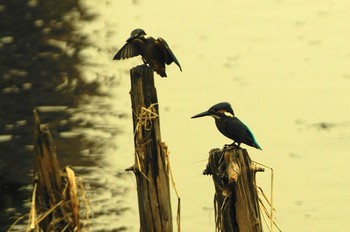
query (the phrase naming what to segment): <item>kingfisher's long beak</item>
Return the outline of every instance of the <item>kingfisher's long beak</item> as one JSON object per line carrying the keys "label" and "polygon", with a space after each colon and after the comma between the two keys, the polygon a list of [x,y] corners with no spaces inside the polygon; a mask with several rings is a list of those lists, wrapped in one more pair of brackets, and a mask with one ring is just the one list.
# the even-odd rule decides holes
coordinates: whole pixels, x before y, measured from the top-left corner
{"label": "kingfisher's long beak", "polygon": [[206,116],[210,116],[211,114],[207,111],[200,113],[191,117],[193,120],[193,118],[197,118]]}

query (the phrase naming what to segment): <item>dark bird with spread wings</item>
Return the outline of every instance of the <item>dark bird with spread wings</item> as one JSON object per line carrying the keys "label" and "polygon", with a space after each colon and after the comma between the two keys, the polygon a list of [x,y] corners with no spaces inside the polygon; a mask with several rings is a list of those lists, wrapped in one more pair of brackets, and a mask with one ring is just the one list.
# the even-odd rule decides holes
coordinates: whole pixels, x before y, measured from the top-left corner
{"label": "dark bird with spread wings", "polygon": [[218,130],[225,136],[233,140],[232,145],[240,146],[241,143],[248,145],[261,150],[261,148],[257,142],[253,134],[245,124],[234,115],[234,112],[230,104],[226,102],[222,102],[217,104],[216,104],[210,108],[206,111],[193,116],[190,118],[197,118],[207,116],[212,116],[215,120],[216,125]]}
{"label": "dark bird with spread wings", "polygon": [[160,38],[155,39],[151,36],[147,36],[143,29],[136,29],[131,32],[131,36],[126,40],[126,44],[117,52],[113,59],[118,60],[125,59],[141,55],[144,63],[147,64],[156,72],[162,77],[167,77],[165,70],[165,64],[170,65],[173,61],[177,64],[181,72],[182,69],[180,64],[174,54],[169,47],[167,43],[164,39]]}

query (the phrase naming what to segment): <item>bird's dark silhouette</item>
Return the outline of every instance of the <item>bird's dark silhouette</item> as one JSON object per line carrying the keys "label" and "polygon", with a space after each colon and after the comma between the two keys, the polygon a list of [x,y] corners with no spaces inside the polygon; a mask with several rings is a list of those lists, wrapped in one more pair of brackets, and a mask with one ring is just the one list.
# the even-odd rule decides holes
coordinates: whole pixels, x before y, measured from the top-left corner
{"label": "bird's dark silhouette", "polygon": [[181,72],[182,70],[181,65],[169,47],[167,43],[164,39],[160,38],[155,39],[152,37],[147,35],[143,29],[136,29],[131,32],[131,36],[126,40],[126,44],[117,52],[113,59],[118,60],[125,59],[141,55],[144,63],[149,65],[152,69],[162,77],[167,77],[165,70],[165,64],[170,65],[173,61],[177,64]]}
{"label": "bird's dark silhouette", "polygon": [[226,102],[222,102],[213,106],[206,111],[193,116],[190,118],[197,118],[205,116],[210,116],[214,117],[217,128],[222,134],[234,141],[232,145],[240,146],[241,143],[254,147],[258,149],[262,150],[258,144],[254,136],[247,126],[240,120],[234,115],[234,112],[230,104]]}

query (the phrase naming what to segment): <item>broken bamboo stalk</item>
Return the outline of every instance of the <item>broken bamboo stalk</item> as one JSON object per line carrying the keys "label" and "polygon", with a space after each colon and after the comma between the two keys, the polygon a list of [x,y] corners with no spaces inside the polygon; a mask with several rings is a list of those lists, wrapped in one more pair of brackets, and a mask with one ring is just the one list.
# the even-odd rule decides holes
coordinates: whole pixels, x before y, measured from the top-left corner
{"label": "broken bamboo stalk", "polygon": [[263,232],[259,206],[259,201],[256,187],[255,176],[256,172],[260,171],[264,171],[264,169],[256,166],[251,160],[246,150],[241,148],[230,146],[226,146],[221,150],[217,148],[210,151],[207,167],[204,171],[203,174],[212,176],[214,182],[215,190],[214,202],[216,223],[216,232]]}
{"label": "broken bamboo stalk", "polygon": [[131,89],[130,93],[131,97],[134,135],[135,157],[135,163],[133,167],[128,169],[134,171],[136,177],[137,183],[138,203],[139,207],[140,227],[140,232],[171,232],[173,231],[169,184],[169,180],[165,149],[164,145],[161,141],[157,93],[154,84],[153,70],[144,64],[131,69]]}

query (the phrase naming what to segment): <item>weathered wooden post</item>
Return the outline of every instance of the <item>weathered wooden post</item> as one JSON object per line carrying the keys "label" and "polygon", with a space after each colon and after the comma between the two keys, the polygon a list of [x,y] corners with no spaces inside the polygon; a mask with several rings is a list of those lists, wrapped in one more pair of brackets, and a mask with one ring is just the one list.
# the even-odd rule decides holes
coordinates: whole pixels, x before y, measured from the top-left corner
{"label": "weathered wooden post", "polygon": [[173,231],[168,172],[165,146],[161,141],[158,104],[156,89],[154,83],[153,71],[147,65],[142,65],[131,69],[131,91],[130,91],[132,106],[135,154],[135,163],[133,167],[128,169],[134,171],[137,183],[138,200],[141,232],[171,232]]}
{"label": "weathered wooden post", "polygon": [[56,156],[56,149],[50,132],[47,127],[41,128],[39,117],[36,111],[34,111],[34,135],[35,139],[34,144],[35,172],[35,176],[29,221],[29,225],[26,231],[71,231],[78,232],[87,229],[81,222],[79,213],[89,215],[85,207],[85,212],[79,204],[79,191],[81,196],[84,188],[77,185],[76,178],[73,170],[68,167],[61,169]]}
{"label": "weathered wooden post", "polygon": [[259,167],[252,163],[250,157],[245,149],[229,146],[222,149],[214,149],[210,151],[207,167],[202,174],[208,175],[212,175],[216,192],[214,198],[214,202],[216,221],[216,231],[221,232],[262,232],[262,225],[260,216],[259,203],[256,186],[255,175],[257,171],[264,171],[264,169]]}

